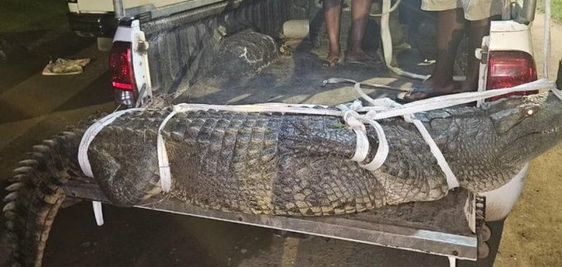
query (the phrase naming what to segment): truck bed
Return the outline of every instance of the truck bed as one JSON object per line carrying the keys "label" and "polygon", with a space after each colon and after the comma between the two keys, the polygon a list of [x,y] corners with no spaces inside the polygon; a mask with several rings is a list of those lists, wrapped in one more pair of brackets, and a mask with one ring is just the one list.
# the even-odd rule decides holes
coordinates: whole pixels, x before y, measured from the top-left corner
{"label": "truck bed", "polygon": [[[463,190],[457,190],[449,193],[447,197],[439,201],[413,203],[389,207],[351,215],[327,217],[292,217],[255,215],[204,209],[177,200],[164,197],[149,204],[137,206],[140,208],[193,216],[326,237],[446,256],[453,256],[460,259],[477,260],[477,236],[470,231],[464,212],[464,207],[469,193]],[[301,103],[331,105],[352,101],[356,96],[350,84],[341,84],[322,86],[322,81],[332,77],[348,78],[367,83],[383,84],[406,89],[421,82],[396,76],[387,70],[382,62],[369,65],[343,64],[334,69],[324,66],[322,60],[325,56],[326,50],[322,48],[314,48],[311,43],[304,41],[295,45],[293,56],[282,56],[256,75],[251,77],[228,78],[220,77],[207,77],[198,81],[174,100],[178,103],[241,104],[272,102]],[[72,181],[65,187],[67,195],[88,200],[107,201],[93,180],[85,178]],[[424,73],[427,67],[411,63],[421,59],[415,57],[415,53],[411,52],[399,56],[398,61],[408,61],[410,70]],[[373,97],[394,96],[397,92],[385,90],[365,90]]]}
{"label": "truck bed", "polygon": [[[406,90],[422,83],[419,81],[397,76],[388,70],[375,48],[368,51],[379,60],[368,65],[350,64],[340,64],[335,68],[328,68],[324,63],[327,53],[326,36],[319,36],[326,31],[317,27],[310,35],[317,36],[301,40],[284,40],[277,44],[286,52],[255,73],[240,75],[235,66],[226,76],[213,74],[213,68],[222,64],[221,60],[214,60],[214,54],[206,54],[206,48],[221,44],[210,41],[221,18],[231,16],[245,22],[253,22],[255,28],[277,40],[278,29],[286,17],[293,17],[287,6],[281,1],[245,1],[246,5],[235,11],[223,3],[142,24],[142,28],[151,44],[149,55],[151,59],[151,76],[155,93],[170,95],[174,103],[243,104],[274,102],[333,105],[353,101],[358,97],[350,84],[329,84],[323,87],[323,81],[333,77],[352,79],[363,83],[386,85]],[[256,215],[205,209],[163,195],[137,208],[148,209],[288,231],[452,257],[469,260],[477,260],[477,236],[470,231],[464,210],[469,193],[463,190],[451,191],[444,199],[432,202],[420,202],[387,207],[356,214],[326,217],[295,217]],[[88,178],[76,178],[65,184],[65,192],[69,197],[109,203],[94,181]],[[397,54],[395,61],[406,70],[427,75],[431,68],[414,48]],[[373,97],[394,97],[398,91],[365,89]],[[324,21],[317,5],[307,13],[313,14],[308,19],[319,22]],[[351,19],[349,9],[344,9],[342,29],[349,28]],[[376,44],[378,34],[368,34]],[[266,16],[250,16],[255,13],[268,14],[274,18]],[[347,39],[347,31],[342,30],[342,41]],[[308,1],[296,1],[303,5],[308,7]],[[346,51],[346,43],[342,42],[342,51]],[[197,14],[206,19],[197,19]],[[213,11],[213,16],[206,14]],[[296,10],[293,5],[290,11]]]}
{"label": "truck bed", "polygon": [[[322,81],[334,77],[350,79],[369,84],[377,84],[386,85],[407,90],[420,85],[422,81],[401,77],[388,70],[379,55],[372,55],[378,60],[370,65],[341,63],[334,68],[327,67],[323,59],[327,56],[326,46],[316,47],[307,39],[296,43],[288,42],[294,50],[292,56],[282,56],[253,77],[240,77],[233,79],[213,76],[201,78],[188,88],[183,90],[181,95],[175,99],[175,103],[237,104],[246,104],[270,102],[334,105],[354,101],[357,97],[351,84],[329,84],[324,87]],[[423,60],[414,49],[399,54],[396,59],[399,65],[407,70],[422,74],[428,74],[430,66],[424,65]],[[395,97],[398,91],[366,88],[366,93],[373,97]]]}

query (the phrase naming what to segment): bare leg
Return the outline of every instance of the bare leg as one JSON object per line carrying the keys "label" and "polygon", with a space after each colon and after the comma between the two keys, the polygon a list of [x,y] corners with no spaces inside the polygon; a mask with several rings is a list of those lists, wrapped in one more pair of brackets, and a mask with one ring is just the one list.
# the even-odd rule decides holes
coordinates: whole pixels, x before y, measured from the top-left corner
{"label": "bare leg", "polygon": [[366,28],[369,17],[370,10],[373,0],[353,0],[352,3],[352,45],[348,52],[348,57],[357,60],[366,59],[364,58],[368,57],[362,48],[363,39],[365,35]]}
{"label": "bare leg", "polygon": [[458,47],[463,37],[464,23],[464,14],[462,9],[454,9],[452,10],[440,11],[438,17],[438,33],[437,42],[438,52],[434,69],[429,82],[433,89],[438,92],[450,92],[456,89],[453,80],[453,74],[454,64]]}
{"label": "bare leg", "polygon": [[430,78],[426,83],[433,90],[430,92],[415,92],[405,95],[402,99],[408,102],[426,98],[437,95],[450,93],[461,89],[461,85],[453,81],[453,72],[457,49],[464,35],[464,13],[462,8],[449,10],[439,11],[438,16],[438,27],[437,46],[438,50],[437,54],[436,63]]}
{"label": "bare leg", "polygon": [[479,72],[479,60],[474,56],[474,52],[476,49],[481,47],[482,38],[489,34],[490,26],[490,19],[482,19],[484,20],[472,21],[470,23],[470,32],[468,48],[468,58],[466,74],[466,81],[464,82],[462,87],[463,91],[474,91],[478,88]]}
{"label": "bare leg", "polygon": [[339,60],[340,56],[340,17],[342,10],[342,5],[341,0],[323,0],[324,14],[328,37],[329,45],[329,53],[327,59],[330,66],[335,66]]}

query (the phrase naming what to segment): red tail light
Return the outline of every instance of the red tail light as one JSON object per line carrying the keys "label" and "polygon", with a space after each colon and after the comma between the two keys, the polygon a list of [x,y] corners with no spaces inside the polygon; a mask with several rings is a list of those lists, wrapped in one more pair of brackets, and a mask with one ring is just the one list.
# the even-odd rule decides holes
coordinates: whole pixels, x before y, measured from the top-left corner
{"label": "red tail light", "polygon": [[[512,87],[537,80],[537,73],[535,63],[533,58],[529,53],[518,51],[492,51],[489,56],[488,67],[487,90]],[[490,99],[493,101],[505,97],[513,95],[526,95],[538,93],[538,91],[528,91],[526,92],[514,93]]]}
{"label": "red tail light", "polygon": [[112,81],[112,85],[116,90],[131,91],[137,91],[135,80],[133,68],[131,48],[131,44],[127,42],[116,41],[113,44],[112,48],[110,52],[110,60],[109,58],[111,77]]}

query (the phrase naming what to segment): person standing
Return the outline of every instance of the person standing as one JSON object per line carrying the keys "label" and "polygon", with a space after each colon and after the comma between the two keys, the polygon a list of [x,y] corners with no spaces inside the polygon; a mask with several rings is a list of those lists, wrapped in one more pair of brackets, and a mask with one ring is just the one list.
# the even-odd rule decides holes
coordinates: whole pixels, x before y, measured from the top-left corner
{"label": "person standing", "polygon": [[[362,48],[363,38],[364,38],[370,11],[373,0],[352,0],[352,17],[351,48],[347,51],[345,60],[350,63],[366,63],[373,60]],[[341,59],[340,32],[340,25],[342,9],[342,0],[323,0],[324,16],[327,30],[329,46],[329,52],[326,60],[329,66],[333,67],[339,63]]]}
{"label": "person standing", "polygon": [[[490,33],[490,17],[501,14],[503,0],[422,0],[422,9],[428,11],[438,11],[438,26],[437,45],[438,51],[435,65],[430,78],[425,83],[426,88],[417,88],[399,98],[405,102],[410,102],[440,95],[477,90],[478,85],[479,65],[479,61],[475,56],[475,50],[481,47],[482,38]],[[465,25],[468,25],[468,33],[469,37],[468,48],[468,62],[465,75],[467,80],[461,82],[457,82],[453,80],[453,71],[458,47],[464,36],[465,32]]]}

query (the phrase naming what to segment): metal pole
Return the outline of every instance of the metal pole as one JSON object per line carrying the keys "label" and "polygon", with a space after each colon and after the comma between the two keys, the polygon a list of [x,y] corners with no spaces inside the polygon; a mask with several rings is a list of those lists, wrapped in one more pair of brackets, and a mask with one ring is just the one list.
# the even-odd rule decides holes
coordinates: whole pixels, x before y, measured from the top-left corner
{"label": "metal pole", "polygon": [[537,1],[538,0],[524,0],[523,5],[519,11],[515,20],[520,23],[525,24],[529,24],[534,20],[535,16]]}
{"label": "metal pole", "polygon": [[550,27],[551,27],[550,23],[551,19],[551,0],[544,0],[545,17],[544,18],[544,38],[543,43],[544,41],[543,47],[544,51],[543,68],[543,74],[544,78],[548,79],[549,77],[549,65],[551,50],[551,46],[550,42],[551,38],[551,31]]}
{"label": "metal pole", "polygon": [[113,0],[113,4],[115,16],[115,18],[119,19],[124,17],[125,15],[125,13],[123,5],[123,1],[121,0]]}
{"label": "metal pole", "polygon": [[558,78],[556,78],[556,86],[557,88],[562,90],[562,58],[558,63]]}

